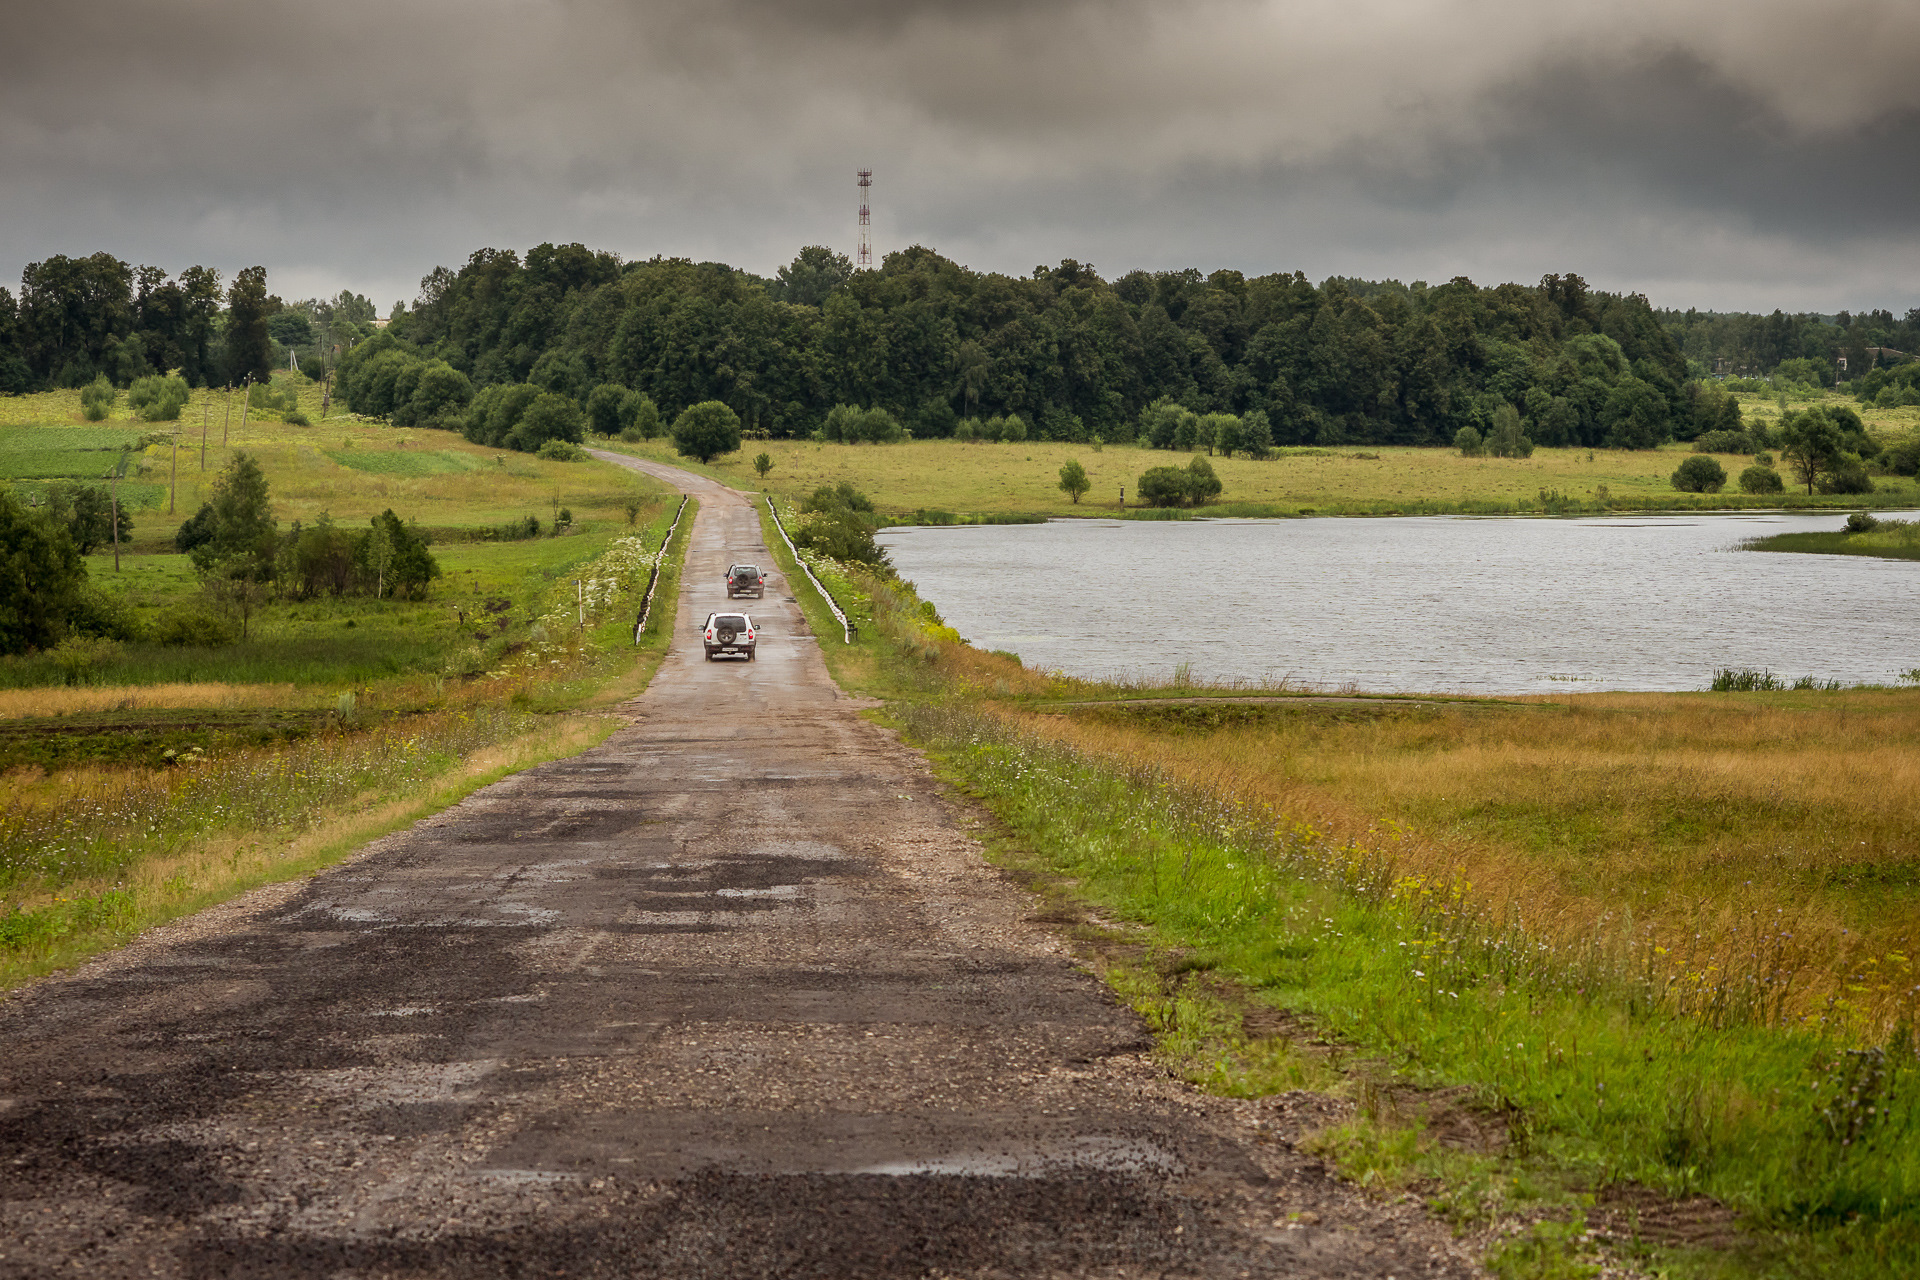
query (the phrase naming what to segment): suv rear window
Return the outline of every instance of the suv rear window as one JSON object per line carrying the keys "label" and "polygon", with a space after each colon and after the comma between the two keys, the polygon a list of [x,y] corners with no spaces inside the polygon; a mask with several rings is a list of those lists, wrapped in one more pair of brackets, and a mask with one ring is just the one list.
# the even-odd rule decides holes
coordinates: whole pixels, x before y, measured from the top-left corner
{"label": "suv rear window", "polygon": [[738,631],[745,630],[747,625],[745,617],[738,615],[717,615],[714,619],[713,626],[717,629],[724,629]]}

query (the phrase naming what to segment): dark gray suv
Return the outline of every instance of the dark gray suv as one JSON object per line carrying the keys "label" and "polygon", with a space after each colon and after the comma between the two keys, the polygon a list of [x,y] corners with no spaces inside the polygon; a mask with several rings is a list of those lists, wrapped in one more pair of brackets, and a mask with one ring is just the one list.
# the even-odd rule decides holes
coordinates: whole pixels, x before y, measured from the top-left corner
{"label": "dark gray suv", "polygon": [[764,593],[764,578],[757,566],[749,564],[736,564],[729,567],[726,579],[727,594],[729,599],[742,595],[750,594],[755,598],[761,598]]}

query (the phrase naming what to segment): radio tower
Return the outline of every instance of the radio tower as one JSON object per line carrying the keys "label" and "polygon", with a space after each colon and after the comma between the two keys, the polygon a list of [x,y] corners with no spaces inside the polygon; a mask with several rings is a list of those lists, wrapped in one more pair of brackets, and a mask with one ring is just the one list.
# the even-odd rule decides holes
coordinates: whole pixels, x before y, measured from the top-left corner
{"label": "radio tower", "polygon": [[872,171],[868,169],[857,170],[858,186],[860,190],[859,213],[859,239],[856,264],[857,268],[870,269],[872,265],[872,253],[870,231],[870,213],[868,193],[872,183]]}

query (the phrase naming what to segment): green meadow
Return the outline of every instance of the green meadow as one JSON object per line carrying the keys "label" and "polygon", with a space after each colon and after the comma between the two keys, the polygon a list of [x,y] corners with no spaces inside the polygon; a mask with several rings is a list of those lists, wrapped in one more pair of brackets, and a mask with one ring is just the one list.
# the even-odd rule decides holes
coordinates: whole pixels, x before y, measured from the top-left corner
{"label": "green meadow", "polygon": [[[31,504],[60,482],[100,483],[134,445],[119,492],[133,526],[118,551],[102,546],[86,557],[90,583],[122,620],[125,639],[69,641],[52,650],[0,659],[0,980],[14,982],[82,957],[150,924],[269,880],[311,871],[509,771],[589,746],[612,728],[594,709],[638,692],[664,652],[671,627],[680,542],[662,564],[654,615],[636,643],[633,623],[680,498],[663,485],[597,462],[558,462],[474,447],[450,432],[403,432],[343,414],[320,418],[317,389],[297,375],[279,374],[315,425],[287,424],[278,413],[242,413],[222,392],[195,392],[178,423],[135,422],[120,405],[105,423],[84,422],[76,392],[0,398],[0,478]],[[355,530],[387,508],[425,530],[440,572],[421,599],[266,592],[245,620],[244,638],[169,644],[160,639],[182,616],[233,619],[230,602],[209,595],[173,533],[209,496],[227,461],[243,449],[262,465],[280,531],[326,519]]]}

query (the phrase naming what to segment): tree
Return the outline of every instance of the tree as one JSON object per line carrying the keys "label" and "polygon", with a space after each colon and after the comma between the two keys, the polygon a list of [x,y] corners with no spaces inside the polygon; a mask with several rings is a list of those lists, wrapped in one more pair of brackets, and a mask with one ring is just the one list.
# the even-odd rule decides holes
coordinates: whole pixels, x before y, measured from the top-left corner
{"label": "tree", "polygon": [[1242,417],[1240,446],[1250,459],[1265,459],[1272,450],[1274,444],[1272,431],[1267,412],[1256,409],[1250,411]]}
{"label": "tree", "polygon": [[65,525],[27,511],[9,491],[0,488],[0,653],[14,654],[50,647],[65,636],[74,617],[83,609],[82,592],[87,580],[86,566]]}
{"label": "tree", "polygon": [[466,375],[442,360],[436,360],[426,364],[420,371],[408,404],[410,423],[424,427],[456,427],[461,413],[472,400],[473,388]]}
{"label": "tree", "polygon": [[577,444],[584,438],[585,419],[577,403],[570,397],[554,392],[538,392],[504,439],[508,446],[521,451],[536,452],[551,439]]}
{"label": "tree", "polygon": [[1485,450],[1495,457],[1530,458],[1534,446],[1532,440],[1523,434],[1519,412],[1509,403],[1502,402],[1494,412],[1492,424],[1484,442]]}
{"label": "tree", "polygon": [[808,246],[801,249],[794,262],[776,271],[776,291],[781,301],[801,306],[820,307],[831,293],[852,278],[854,270],[850,259],[824,246]]}
{"label": "tree", "polygon": [[1472,426],[1464,426],[1459,429],[1454,438],[1453,444],[1462,456],[1477,457],[1484,453],[1483,441],[1480,432]]}
{"label": "tree", "polygon": [[257,461],[244,451],[236,452],[215,483],[214,496],[202,511],[183,525],[175,545],[189,538],[188,527],[198,525],[194,537],[210,525],[210,531],[189,551],[196,568],[203,576],[259,582],[272,578],[278,539],[266,478]]}
{"label": "tree", "polygon": [[1091,486],[1088,475],[1081,463],[1076,460],[1070,460],[1059,468],[1058,488],[1070,496],[1076,505],[1081,497]]}
{"label": "tree", "polygon": [[1719,492],[1726,482],[1726,474],[1720,463],[1706,454],[1694,454],[1684,460],[1672,475],[1671,480],[1672,487],[1683,492],[1710,493]]}
{"label": "tree", "polygon": [[591,392],[586,402],[586,413],[591,429],[600,435],[610,437],[619,434],[624,425],[621,415],[622,404],[629,393],[627,388],[617,383],[601,383]]}
{"label": "tree", "polygon": [[46,517],[66,528],[80,554],[86,555],[114,538],[116,509],[118,517],[118,535],[122,543],[129,538],[133,525],[125,504],[112,498],[107,489],[99,486],[77,486],[62,484],[50,487],[47,493]]}
{"label": "tree", "polygon": [[622,400],[620,410],[622,425],[621,438],[628,441],[639,440],[649,441],[661,434],[662,422],[658,407],[650,396],[638,391],[627,392]]}
{"label": "tree", "polygon": [[1748,494],[1769,494],[1782,492],[1784,487],[1781,476],[1770,466],[1756,464],[1745,469],[1738,480],[1742,491]]}
{"label": "tree", "polygon": [[738,450],[742,439],[741,426],[737,414],[722,401],[710,400],[690,406],[674,420],[671,434],[677,451],[680,455],[694,458],[704,464],[721,454]]}
{"label": "tree", "polygon": [[1237,415],[1220,413],[1206,415],[1201,421],[1199,429],[1200,442],[1206,445],[1210,454],[1217,450],[1220,456],[1227,457],[1243,447],[1241,419]]}
{"label": "tree", "polygon": [[1805,411],[1786,414],[1779,431],[1781,456],[1789,463],[1800,482],[1805,484],[1809,495],[1813,494],[1816,483],[1838,463],[1841,451],[1840,431],[1823,408],[1816,407]]}
{"label": "tree", "polygon": [[281,306],[279,298],[268,296],[265,267],[257,266],[241,270],[228,290],[228,317],[226,331],[227,371],[230,381],[237,384],[250,374],[256,383],[270,381],[272,371],[272,353],[269,319]]}
{"label": "tree", "polygon": [[753,465],[757,474],[763,483],[774,465],[769,453],[761,452],[753,460]]}
{"label": "tree", "polygon": [[1608,394],[1600,420],[1606,432],[1602,447],[1624,449],[1650,449],[1659,444],[1668,435],[1669,407],[1666,399],[1651,383],[1630,374],[1620,380]]}

